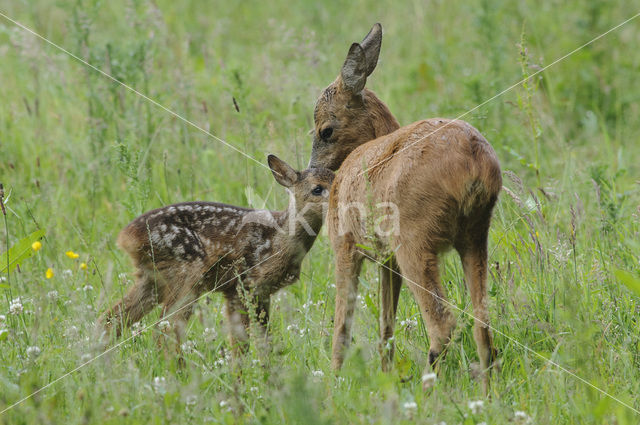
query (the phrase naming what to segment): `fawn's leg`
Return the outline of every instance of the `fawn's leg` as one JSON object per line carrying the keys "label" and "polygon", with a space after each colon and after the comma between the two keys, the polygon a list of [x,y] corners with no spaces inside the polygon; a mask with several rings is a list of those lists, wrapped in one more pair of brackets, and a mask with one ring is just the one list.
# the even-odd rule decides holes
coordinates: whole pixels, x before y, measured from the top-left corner
{"label": "fawn's leg", "polygon": [[391,338],[393,337],[396,314],[399,296],[402,283],[402,279],[395,258],[391,257],[383,266],[380,266],[380,271],[382,275],[381,284],[381,301],[380,328],[381,338],[379,350],[381,355],[382,367],[383,372],[391,370],[394,353],[394,344]]}
{"label": "fawn's leg", "polygon": [[139,321],[157,305],[163,291],[164,285],[151,275],[144,270],[140,269],[136,273],[136,283],[126,294],[123,299],[111,307],[102,317],[100,321],[108,331],[111,327],[115,327],[116,336],[120,337],[124,328]]}
{"label": "fawn's leg", "polygon": [[248,310],[238,293],[234,292],[225,293],[226,305],[225,312],[229,329],[230,342],[233,355],[237,357],[248,349],[249,331],[250,319]]}
{"label": "fawn's leg", "polygon": [[270,296],[266,295],[262,295],[254,298],[255,312],[257,321],[261,335],[258,337],[266,342],[268,337],[268,329],[270,306]]}
{"label": "fawn's leg", "polygon": [[181,301],[165,306],[165,313],[168,313],[170,321],[173,323],[173,328],[176,339],[177,348],[180,348],[185,339],[188,322],[193,312],[194,304],[196,297],[192,294],[188,294],[190,295],[180,299]]}
{"label": "fawn's leg", "polygon": [[440,282],[438,266],[438,258],[435,252],[411,252],[402,248],[397,252],[397,260],[403,275],[420,309],[430,339],[429,362],[427,369],[436,367],[437,360],[441,356],[455,326],[455,320],[448,308],[444,291]]}
{"label": "fawn's leg", "polygon": [[257,325],[257,330],[255,339],[258,350],[263,360],[268,360],[268,356],[270,341],[268,333],[268,329],[270,305],[270,295],[260,295],[253,298],[253,304],[255,308],[255,312]]}
{"label": "fawn's leg", "polygon": [[344,360],[345,352],[350,342],[351,337],[350,334],[357,294],[358,278],[362,263],[362,256],[357,252],[357,248],[350,233],[339,238],[334,245],[335,257],[336,291],[332,361],[332,367],[336,370],[340,369]]}
{"label": "fawn's leg", "polygon": [[487,301],[487,241],[489,226],[487,221],[486,226],[478,226],[473,233],[469,234],[465,244],[458,248],[462,262],[467,285],[469,289],[473,306],[474,318],[474,338],[476,342],[480,363],[483,388],[486,395],[489,390],[489,378],[490,368],[496,357],[496,351],[493,345],[492,336],[490,331]]}

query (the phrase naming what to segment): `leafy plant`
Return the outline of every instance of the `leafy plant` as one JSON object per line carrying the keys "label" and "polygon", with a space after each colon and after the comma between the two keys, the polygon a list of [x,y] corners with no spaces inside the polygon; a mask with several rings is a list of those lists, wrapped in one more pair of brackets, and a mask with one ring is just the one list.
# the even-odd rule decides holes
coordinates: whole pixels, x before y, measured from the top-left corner
{"label": "leafy plant", "polygon": [[29,258],[35,254],[35,252],[32,248],[33,243],[40,240],[45,234],[45,229],[40,229],[21,239],[12,246],[7,252],[0,254],[0,273],[5,273],[9,272],[28,258]]}

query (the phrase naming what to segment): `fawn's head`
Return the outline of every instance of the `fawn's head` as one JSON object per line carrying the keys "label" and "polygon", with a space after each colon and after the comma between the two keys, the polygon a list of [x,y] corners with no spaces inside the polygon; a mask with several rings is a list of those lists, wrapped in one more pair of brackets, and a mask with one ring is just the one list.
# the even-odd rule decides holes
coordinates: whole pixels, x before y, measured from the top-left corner
{"label": "fawn's head", "polygon": [[323,166],[336,171],[343,161],[355,148],[364,143],[398,128],[398,124],[386,107],[373,93],[365,88],[366,79],[376,68],[382,40],[382,26],[376,23],[361,43],[352,43],[340,73],[335,81],[324,90],[317,101],[314,112],[314,121],[315,125],[310,166]]}
{"label": "fawn's head", "polygon": [[326,168],[309,168],[303,171],[296,171],[291,166],[274,155],[268,155],[268,163],[276,181],[280,184],[288,189],[292,198],[293,205],[290,204],[290,208],[294,208],[296,213],[302,211],[305,215],[310,214],[322,220],[323,207],[328,201],[330,188],[334,178],[334,173],[330,170]]}

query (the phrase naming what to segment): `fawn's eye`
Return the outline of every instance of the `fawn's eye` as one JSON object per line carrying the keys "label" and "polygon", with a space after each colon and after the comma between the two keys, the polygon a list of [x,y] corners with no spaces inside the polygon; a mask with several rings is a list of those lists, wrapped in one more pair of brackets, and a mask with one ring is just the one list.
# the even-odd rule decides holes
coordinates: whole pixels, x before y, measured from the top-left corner
{"label": "fawn's eye", "polygon": [[318,196],[322,194],[324,190],[324,189],[321,185],[317,185],[312,191],[312,194]]}
{"label": "fawn's eye", "polygon": [[320,131],[320,137],[321,139],[326,141],[327,140],[330,138],[333,132],[333,128],[331,127],[327,127]]}

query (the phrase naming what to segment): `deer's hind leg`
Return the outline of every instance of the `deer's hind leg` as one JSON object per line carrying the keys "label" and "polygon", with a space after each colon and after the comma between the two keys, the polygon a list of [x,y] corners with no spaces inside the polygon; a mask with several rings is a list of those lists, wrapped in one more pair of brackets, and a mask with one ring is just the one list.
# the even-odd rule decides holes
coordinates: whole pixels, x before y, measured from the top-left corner
{"label": "deer's hind leg", "polygon": [[493,345],[489,322],[487,283],[487,259],[488,255],[487,244],[489,225],[490,209],[487,215],[470,227],[456,247],[461,257],[466,282],[469,289],[473,306],[474,320],[474,338],[476,342],[480,363],[482,380],[484,392],[488,394],[490,368],[496,357],[496,351]]}
{"label": "deer's hind leg", "polygon": [[136,282],[134,285],[119,302],[114,305],[102,316],[101,321],[107,329],[114,328],[117,336],[121,336],[123,329],[139,321],[155,307],[161,299],[165,290],[164,285],[155,278],[154,273],[140,267],[136,272]]}
{"label": "deer's hind leg", "polygon": [[412,250],[408,249],[403,246],[397,251],[397,260],[403,275],[418,305],[427,330],[430,341],[430,346],[428,358],[430,367],[435,368],[438,360],[441,356],[455,326],[455,320],[447,305],[446,296],[440,281],[438,266],[438,258],[436,252]]}
{"label": "deer's hind leg", "polygon": [[385,372],[391,370],[394,353],[394,343],[392,339],[394,331],[397,307],[402,283],[402,278],[395,258],[392,257],[380,267],[381,279],[381,297],[380,330],[381,338],[379,350],[381,357],[382,370]]}
{"label": "deer's hind leg", "polygon": [[200,294],[205,291],[201,275],[198,271],[202,268],[195,264],[189,264],[189,266],[178,269],[177,267],[172,270],[168,270],[163,274],[171,276],[172,284],[170,288],[165,291],[163,302],[163,308],[162,317],[171,323],[176,345],[176,351],[182,355],[182,345],[186,340],[186,333],[188,322],[193,312],[197,300]]}

